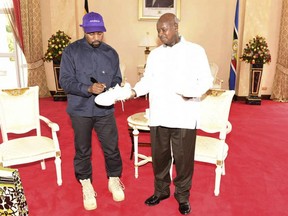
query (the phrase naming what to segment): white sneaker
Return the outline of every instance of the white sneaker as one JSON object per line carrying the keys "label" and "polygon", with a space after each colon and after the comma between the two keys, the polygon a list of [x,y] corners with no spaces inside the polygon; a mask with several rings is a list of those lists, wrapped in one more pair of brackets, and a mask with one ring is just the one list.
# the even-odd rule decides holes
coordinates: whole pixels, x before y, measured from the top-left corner
{"label": "white sneaker", "polygon": [[95,103],[102,106],[109,106],[113,105],[116,101],[123,101],[130,98],[131,96],[131,88],[130,84],[126,82],[124,86],[122,87],[121,88],[118,84],[113,88],[109,88],[108,91],[104,92],[100,94],[95,97]]}
{"label": "white sneaker", "polygon": [[109,177],[108,186],[109,191],[111,192],[113,196],[113,200],[117,202],[122,201],[125,199],[124,188],[125,190],[124,184],[120,181],[119,177]]}
{"label": "white sneaker", "polygon": [[87,210],[93,210],[97,208],[96,197],[96,192],[95,192],[90,180],[91,179],[83,179],[85,180],[80,180],[81,186],[82,184],[83,200],[84,208]]}

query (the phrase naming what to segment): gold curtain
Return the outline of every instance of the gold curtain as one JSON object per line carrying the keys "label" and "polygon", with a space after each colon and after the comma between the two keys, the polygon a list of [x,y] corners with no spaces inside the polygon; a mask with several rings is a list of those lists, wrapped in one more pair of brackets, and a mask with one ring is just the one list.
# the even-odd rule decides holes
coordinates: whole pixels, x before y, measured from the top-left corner
{"label": "gold curtain", "polygon": [[23,35],[24,51],[28,67],[28,86],[32,86],[39,85],[39,97],[45,97],[50,96],[50,94],[47,85],[47,81],[45,72],[44,63],[42,59],[43,56],[42,43],[41,20],[40,5],[40,0],[20,0],[21,14],[21,18]]}
{"label": "gold curtain", "polygon": [[288,0],[283,0],[282,5],[282,14],[280,32],[279,46],[278,57],[276,67],[275,77],[274,78],[272,90],[271,99],[276,100],[274,101],[288,102]]}

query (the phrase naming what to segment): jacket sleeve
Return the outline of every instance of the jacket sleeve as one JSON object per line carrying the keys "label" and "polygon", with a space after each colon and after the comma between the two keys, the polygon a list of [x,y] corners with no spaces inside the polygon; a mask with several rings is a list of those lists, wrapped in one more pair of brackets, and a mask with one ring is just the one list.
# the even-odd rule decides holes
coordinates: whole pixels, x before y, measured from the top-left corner
{"label": "jacket sleeve", "polygon": [[89,85],[79,82],[76,78],[76,67],[74,63],[73,58],[71,54],[71,50],[68,46],[63,52],[62,54],[60,68],[60,75],[59,82],[66,94],[70,94],[77,95],[83,97],[90,97],[92,94],[88,92]]}

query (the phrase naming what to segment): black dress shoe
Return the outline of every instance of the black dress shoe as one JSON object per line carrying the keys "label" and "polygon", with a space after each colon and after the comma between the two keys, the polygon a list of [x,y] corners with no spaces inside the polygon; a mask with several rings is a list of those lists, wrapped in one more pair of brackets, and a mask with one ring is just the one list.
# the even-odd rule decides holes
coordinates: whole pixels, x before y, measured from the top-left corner
{"label": "black dress shoe", "polygon": [[169,198],[169,195],[164,196],[160,197],[158,197],[154,195],[152,195],[152,196],[148,198],[145,202],[145,204],[149,206],[153,206],[159,204],[161,200],[163,200]]}
{"label": "black dress shoe", "polygon": [[183,203],[179,203],[179,212],[184,215],[189,214],[191,210],[190,203],[189,202],[185,202]]}

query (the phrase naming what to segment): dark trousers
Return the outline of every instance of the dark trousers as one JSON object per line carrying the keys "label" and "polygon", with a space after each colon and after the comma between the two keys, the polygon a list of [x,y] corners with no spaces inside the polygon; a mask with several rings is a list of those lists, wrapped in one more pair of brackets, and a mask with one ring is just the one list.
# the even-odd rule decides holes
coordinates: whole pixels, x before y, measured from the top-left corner
{"label": "dark trousers", "polygon": [[92,134],[93,128],[97,134],[98,139],[101,145],[104,155],[106,172],[108,177],[120,177],[122,173],[122,161],[118,146],[118,132],[115,117],[113,113],[106,116],[96,117],[92,117],[70,116],[72,122],[72,126],[74,130],[74,143],[76,152],[74,158],[74,165],[75,175],[78,180],[90,178],[92,181],[92,165],[91,161],[92,149],[91,142],[92,138]]}
{"label": "dark trousers", "polygon": [[172,161],[171,150],[171,144],[172,146],[173,155],[175,162],[176,172],[176,176],[173,182],[175,186],[175,190],[174,195],[176,199],[179,203],[189,201],[192,179],[194,168],[194,158],[196,135],[196,129],[188,129],[170,128],[158,126],[156,127],[150,127],[151,142],[152,148],[152,159],[154,175],[154,195],[161,197],[166,195],[170,195],[170,189],[169,187],[171,183],[170,173],[170,169]]}

